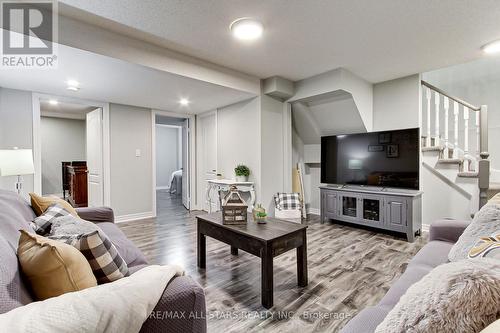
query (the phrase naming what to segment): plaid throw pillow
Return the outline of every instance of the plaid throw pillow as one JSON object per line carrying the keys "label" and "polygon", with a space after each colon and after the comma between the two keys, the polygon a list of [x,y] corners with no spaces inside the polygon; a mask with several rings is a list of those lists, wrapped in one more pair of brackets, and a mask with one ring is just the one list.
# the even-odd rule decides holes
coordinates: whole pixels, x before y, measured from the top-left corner
{"label": "plaid throw pillow", "polygon": [[49,236],[50,239],[58,240],[73,246],[81,252],[88,261],[96,278],[98,283],[102,284],[114,281],[129,275],[129,271],[127,265],[116,249],[116,248],[104,234],[97,230],[89,233],[74,235],[65,235]]}
{"label": "plaid throw pillow", "polygon": [[301,209],[301,204],[300,200],[299,195],[298,193],[282,193],[278,192],[274,197],[275,203],[276,208],[279,210],[296,210]]}
{"label": "plaid throw pillow", "polygon": [[33,221],[32,227],[36,233],[42,236],[45,236],[50,233],[52,225],[55,219],[59,217],[71,215],[68,211],[63,208],[60,204],[56,203],[48,207],[46,211],[41,215],[35,218]]}

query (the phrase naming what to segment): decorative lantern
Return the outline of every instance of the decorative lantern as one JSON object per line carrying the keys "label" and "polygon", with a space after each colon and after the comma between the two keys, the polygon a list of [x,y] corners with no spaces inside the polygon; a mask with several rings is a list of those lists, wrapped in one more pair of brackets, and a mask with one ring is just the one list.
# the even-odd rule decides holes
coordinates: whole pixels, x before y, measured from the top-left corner
{"label": "decorative lantern", "polygon": [[238,225],[247,223],[247,209],[248,207],[246,203],[242,198],[239,193],[236,186],[231,186],[228,193],[222,200],[221,204],[222,210],[223,224],[228,225]]}

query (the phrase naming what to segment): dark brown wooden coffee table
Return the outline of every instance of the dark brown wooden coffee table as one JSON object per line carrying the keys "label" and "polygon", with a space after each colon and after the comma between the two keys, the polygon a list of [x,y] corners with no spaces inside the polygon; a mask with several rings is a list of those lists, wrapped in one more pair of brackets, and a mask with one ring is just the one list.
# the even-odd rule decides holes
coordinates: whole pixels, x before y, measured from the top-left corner
{"label": "dark brown wooden coffee table", "polygon": [[251,214],[248,215],[248,221],[246,225],[223,225],[221,212],[197,216],[197,239],[198,267],[206,269],[206,236],[214,238],[231,246],[231,254],[237,255],[240,249],[261,258],[261,291],[262,305],[269,310],[273,305],[273,258],[290,250],[296,249],[297,255],[297,264],[298,286],[303,287],[308,284],[307,257],[306,225],[289,222],[273,218],[267,218],[267,224],[258,224],[253,221]]}

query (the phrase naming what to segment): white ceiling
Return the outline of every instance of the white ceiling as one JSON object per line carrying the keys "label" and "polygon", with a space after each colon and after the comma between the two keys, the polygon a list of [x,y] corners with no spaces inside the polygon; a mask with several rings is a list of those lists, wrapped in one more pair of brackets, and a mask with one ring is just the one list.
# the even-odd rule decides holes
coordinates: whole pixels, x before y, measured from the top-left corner
{"label": "white ceiling", "polygon": [[88,104],[80,104],[67,102],[56,99],[58,98],[53,98],[58,101],[58,104],[54,105],[49,102],[52,98],[51,99],[40,99],[40,111],[42,116],[55,117],[69,118],[80,119],[85,119],[85,115],[89,112],[96,109],[96,106],[92,106]]}
{"label": "white ceiling", "polygon": [[[55,95],[98,101],[125,104],[175,112],[195,114],[248,99],[254,96],[244,92],[138,65],[62,45],[59,45],[58,62],[58,68],[53,70],[21,69],[8,69],[0,68],[0,86],[2,87],[32,91]],[[69,79],[74,79],[80,82],[81,89],[77,92],[67,91],[65,82]],[[178,103],[180,98],[187,98],[192,102],[187,106],[182,106]]]}
{"label": "white ceiling", "polygon": [[[145,1],[131,0],[113,1],[91,0],[60,0],[64,3],[79,8],[156,38],[156,42],[170,49],[263,78],[278,75],[294,80],[306,78],[336,68],[343,67],[371,82],[378,82],[465,62],[481,57],[480,47],[487,42],[500,38],[500,0],[467,1],[447,0],[329,0],[252,0],[153,0]],[[228,26],[234,19],[248,16],[260,19],[265,27],[263,38],[253,43],[242,43],[231,38]]]}

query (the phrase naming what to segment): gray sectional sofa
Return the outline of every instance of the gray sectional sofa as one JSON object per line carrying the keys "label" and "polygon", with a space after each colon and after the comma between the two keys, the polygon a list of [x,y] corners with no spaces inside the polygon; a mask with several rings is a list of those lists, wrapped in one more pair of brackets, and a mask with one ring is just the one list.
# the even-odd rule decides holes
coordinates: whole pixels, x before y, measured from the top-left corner
{"label": "gray sectional sofa", "polygon": [[[35,215],[30,205],[23,199],[13,192],[0,190],[0,314],[22,306],[34,301],[27,285],[23,280],[17,257],[17,247],[20,234],[18,230],[23,229],[32,232],[29,222],[33,220]],[[173,311],[188,314],[192,312],[197,314],[190,318],[186,314],[186,318],[162,315],[157,317],[152,316],[143,324],[141,332],[176,332],[180,333],[193,332],[204,333],[207,329],[205,315],[206,307],[204,291],[197,283],[187,276],[175,277],[165,289],[162,297],[154,309],[154,313]],[[102,230],[106,233],[128,265],[132,274],[148,264],[142,253],[123,233],[114,223],[113,211],[109,208],[81,208],[76,210],[81,218],[97,223]]]}
{"label": "gray sectional sofa", "polygon": [[386,294],[377,305],[366,308],[348,322],[346,326],[341,330],[341,333],[370,333],[374,332],[376,328],[385,318],[389,312],[398,302],[401,296],[405,293],[408,288],[419,280],[437,266],[448,262],[448,255],[453,245],[458,239],[470,222],[454,220],[440,220],[433,223],[430,227],[430,240],[415,256],[410,262],[407,268],[400,278],[394,283]]}

